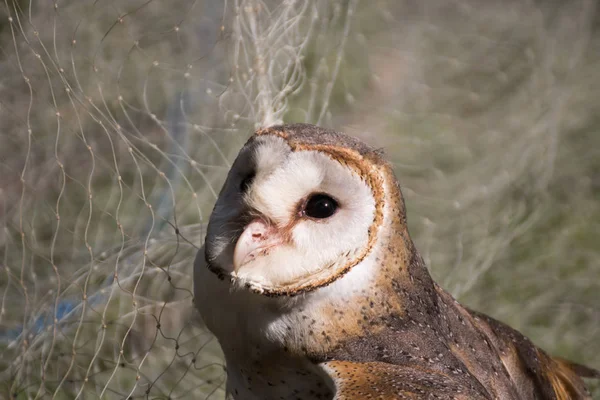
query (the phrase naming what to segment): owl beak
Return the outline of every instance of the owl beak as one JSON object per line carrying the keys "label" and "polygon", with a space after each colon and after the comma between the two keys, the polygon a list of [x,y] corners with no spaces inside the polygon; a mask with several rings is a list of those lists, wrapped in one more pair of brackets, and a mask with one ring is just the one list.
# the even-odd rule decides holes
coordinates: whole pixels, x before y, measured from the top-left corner
{"label": "owl beak", "polygon": [[278,233],[276,228],[266,223],[260,219],[255,219],[246,226],[242,234],[239,238],[234,249],[233,262],[234,271],[238,271],[240,267],[251,262],[257,258],[268,253],[270,249],[283,243],[282,237]]}

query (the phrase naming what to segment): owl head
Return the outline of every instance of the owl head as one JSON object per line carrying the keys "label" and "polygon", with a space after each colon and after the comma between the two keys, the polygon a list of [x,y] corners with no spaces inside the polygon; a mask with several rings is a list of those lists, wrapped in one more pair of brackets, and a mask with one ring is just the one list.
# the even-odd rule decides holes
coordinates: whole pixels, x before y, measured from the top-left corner
{"label": "owl head", "polygon": [[[327,285],[342,277],[372,252],[384,221],[385,207],[404,208],[391,167],[383,159],[380,154],[357,139],[329,130],[306,124],[293,124],[273,127],[257,131],[242,148],[231,169],[218,198],[209,222],[205,246],[205,256],[208,268],[223,279],[229,279],[234,287],[241,288],[269,296],[292,296],[314,290]],[[400,201],[385,202],[391,196]]]}

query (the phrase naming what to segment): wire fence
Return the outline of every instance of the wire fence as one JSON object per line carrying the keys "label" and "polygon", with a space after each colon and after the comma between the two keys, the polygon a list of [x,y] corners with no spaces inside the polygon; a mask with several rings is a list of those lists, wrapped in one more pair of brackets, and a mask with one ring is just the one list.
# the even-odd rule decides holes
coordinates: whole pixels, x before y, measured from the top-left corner
{"label": "wire fence", "polygon": [[600,248],[600,139],[597,118],[600,113],[600,68],[597,2],[592,0],[556,1],[427,1],[289,0],[283,1],[137,0],[36,2],[24,0],[4,0],[0,14],[0,398],[44,398],[224,398],[225,365],[217,342],[204,327],[192,305],[192,261],[204,238],[204,225],[236,152],[256,127],[282,122],[310,122],[346,131],[385,148],[395,165],[407,199],[411,231],[436,280],[469,305],[512,324],[550,352],[600,367]]}

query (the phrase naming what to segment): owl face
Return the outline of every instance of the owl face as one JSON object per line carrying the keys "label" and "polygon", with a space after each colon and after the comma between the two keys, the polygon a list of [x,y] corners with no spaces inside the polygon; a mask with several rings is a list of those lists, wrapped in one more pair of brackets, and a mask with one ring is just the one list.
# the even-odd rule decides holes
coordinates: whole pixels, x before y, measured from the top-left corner
{"label": "owl face", "polygon": [[378,168],[374,163],[366,161],[359,151],[336,146],[330,143],[312,143],[300,140],[295,136],[276,129],[259,132],[252,137],[241,150],[230,171],[211,216],[207,232],[205,256],[210,269],[221,277],[230,279],[234,287],[247,289],[270,296],[299,294],[328,284],[340,277],[367,256],[373,246],[381,218],[382,206],[380,197],[382,181]]}

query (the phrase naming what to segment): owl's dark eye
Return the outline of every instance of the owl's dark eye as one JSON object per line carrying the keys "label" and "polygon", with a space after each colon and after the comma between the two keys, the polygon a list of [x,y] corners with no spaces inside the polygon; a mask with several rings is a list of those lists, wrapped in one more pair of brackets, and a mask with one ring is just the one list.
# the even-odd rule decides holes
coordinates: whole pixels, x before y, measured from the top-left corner
{"label": "owl's dark eye", "polygon": [[339,206],[336,200],[325,194],[313,194],[307,201],[303,211],[305,215],[312,218],[321,219],[329,218],[335,213]]}
{"label": "owl's dark eye", "polygon": [[252,172],[246,176],[241,182],[240,185],[240,189],[241,193],[245,193],[247,191],[255,177],[255,172]]}

